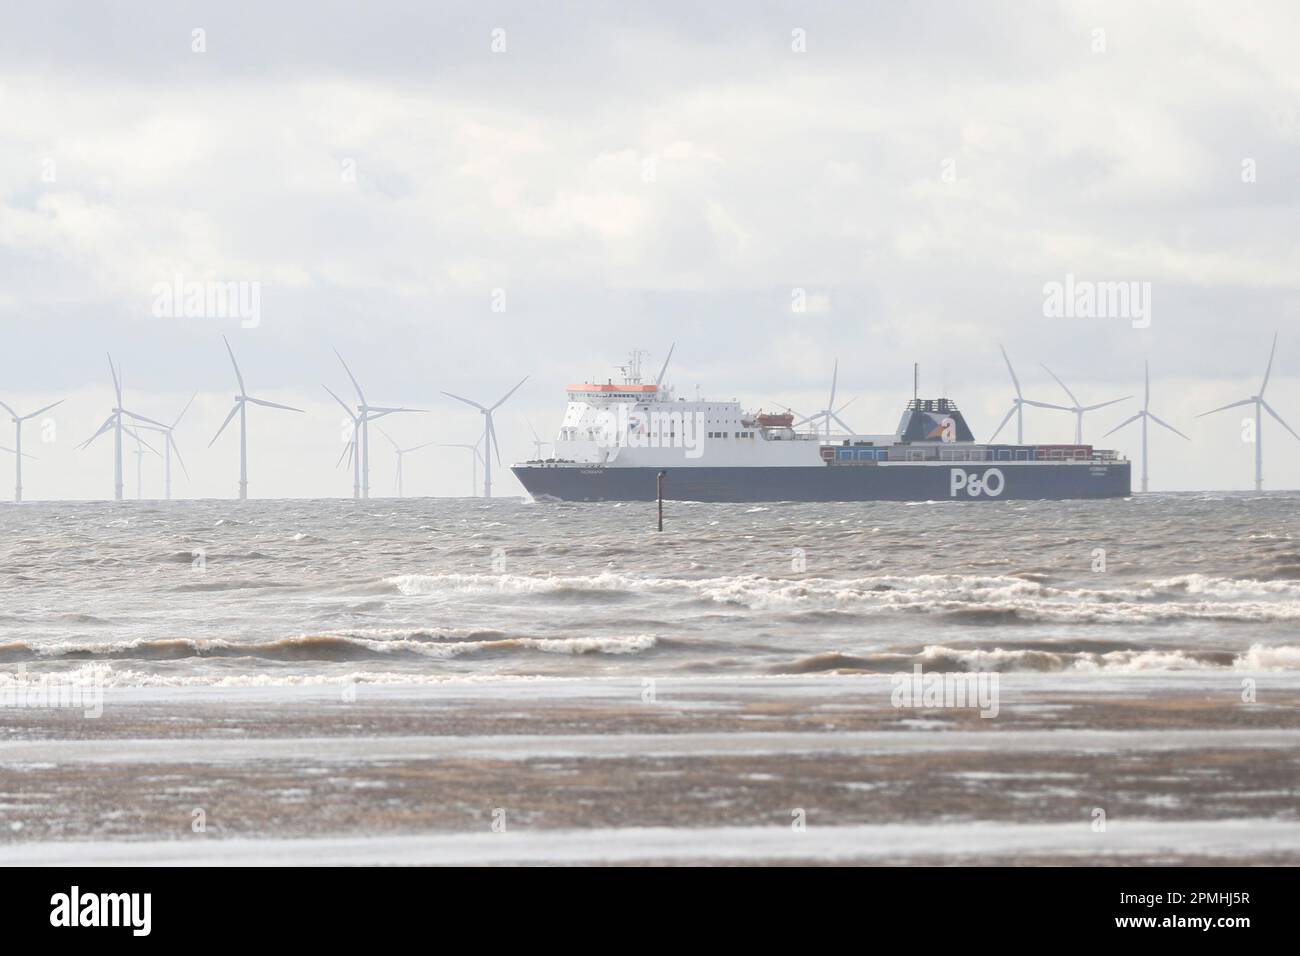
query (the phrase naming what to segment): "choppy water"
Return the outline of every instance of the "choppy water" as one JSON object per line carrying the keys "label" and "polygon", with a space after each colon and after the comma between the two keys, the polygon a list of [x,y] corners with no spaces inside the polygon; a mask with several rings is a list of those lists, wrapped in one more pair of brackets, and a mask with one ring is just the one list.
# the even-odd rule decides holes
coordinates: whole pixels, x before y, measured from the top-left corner
{"label": "choppy water", "polygon": [[[1179,669],[1300,669],[1300,495],[1205,495],[1066,503],[722,505],[668,503],[666,532],[653,531],[653,504],[549,504],[461,499],[42,504],[0,507],[0,682],[21,670],[96,673],[116,685],[440,680],[449,677],[807,674],[834,670],[896,672],[921,659],[928,667],[1077,672]],[[1104,548],[1105,571],[1092,570]]]}

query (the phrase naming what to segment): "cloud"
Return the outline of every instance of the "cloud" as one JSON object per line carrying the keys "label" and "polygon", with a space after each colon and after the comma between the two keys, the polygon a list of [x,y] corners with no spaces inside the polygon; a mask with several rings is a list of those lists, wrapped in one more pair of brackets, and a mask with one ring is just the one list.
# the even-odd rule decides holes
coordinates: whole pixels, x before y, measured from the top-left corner
{"label": "cloud", "polygon": [[[267,389],[312,413],[312,427],[266,415],[255,424],[261,493],[337,494],[335,423],[320,383],[339,383],[332,346],[356,358],[394,399],[436,411],[393,426],[408,438],[476,435],[477,418],[441,401],[441,389],[494,393],[533,373],[499,426],[508,456],[530,451],[525,413],[545,436],[557,424],[565,381],[605,375],[629,348],[677,346],[683,383],[753,402],[820,406],[834,358],[842,359],[841,389],[863,392],[851,421],[868,431],[890,429],[910,391],[912,364],[994,425],[1006,400],[1000,341],[1031,371],[1042,360],[1092,393],[1131,392],[1146,357],[1166,393],[1218,404],[1245,387],[1300,301],[1300,247],[1292,239],[1299,196],[1300,13],[1285,4],[1255,4],[1249,16],[1222,7],[1078,3],[960,7],[712,4],[690,13],[651,2],[598,11],[584,5],[260,4],[29,5],[14,12],[0,41],[0,335],[0,391],[26,401],[69,395],[65,416],[92,431],[106,406],[78,407],[102,382],[105,351],[123,360],[142,403],[164,410],[198,389],[192,430],[215,431],[231,384],[219,334],[230,334]],[[1043,318],[1042,286],[1067,275],[1153,283],[1153,326]],[[263,323],[252,331],[223,320],[155,320],[149,313],[153,285],[175,277],[261,283]],[[1174,450],[1163,486],[1244,485],[1216,431],[1200,447]],[[102,461],[68,455],[43,477],[40,494],[77,498],[102,493]],[[1300,335],[1282,333],[1273,405],[1300,419]],[[461,489],[463,464],[434,457],[425,485],[408,462],[407,489]],[[1267,463],[1279,479],[1300,469],[1297,448],[1272,442]],[[216,456],[193,481],[196,494],[230,493]],[[206,29],[207,52],[191,52],[193,28]],[[807,53],[791,49],[793,29],[806,31]],[[495,28],[506,30],[506,52],[490,50]],[[794,289],[807,290],[806,310],[791,310]]]}

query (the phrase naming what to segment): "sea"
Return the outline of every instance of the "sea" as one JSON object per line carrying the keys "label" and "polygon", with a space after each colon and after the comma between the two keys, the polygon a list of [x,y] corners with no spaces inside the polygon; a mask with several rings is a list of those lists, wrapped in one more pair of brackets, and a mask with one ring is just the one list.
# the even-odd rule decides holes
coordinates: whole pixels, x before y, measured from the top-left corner
{"label": "sea", "polygon": [[0,506],[0,676],[48,672],[123,687],[230,686],[656,676],[760,678],[784,675],[885,674],[912,669],[1052,673],[1066,686],[1076,675],[1300,670],[1300,494],[1195,493],[1065,502],[762,504],[665,503],[665,530],[657,531],[654,503],[544,503],[513,499],[39,502]]}

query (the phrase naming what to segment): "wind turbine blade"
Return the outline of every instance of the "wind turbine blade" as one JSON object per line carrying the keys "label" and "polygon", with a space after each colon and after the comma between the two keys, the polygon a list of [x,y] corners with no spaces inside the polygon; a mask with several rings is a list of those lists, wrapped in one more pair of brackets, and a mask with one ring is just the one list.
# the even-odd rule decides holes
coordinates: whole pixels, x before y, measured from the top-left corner
{"label": "wind turbine blade", "polygon": [[380,427],[376,425],[376,429],[398,452],[403,451],[397,443]]}
{"label": "wind turbine blade", "polygon": [[1235,402],[1219,407],[1198,415],[1197,417],[1201,417],[1221,411],[1242,406],[1254,404],[1254,399],[1245,399],[1240,401]]}
{"label": "wind turbine blade", "polygon": [[502,466],[498,440],[495,431],[493,420],[490,414],[487,417],[487,432],[499,466]]}
{"label": "wind turbine blade", "polygon": [[1096,410],[1124,401],[1130,400],[1133,396],[1128,396],[1116,399],[1088,406],[1084,406],[1079,410],[1086,411]]}
{"label": "wind turbine blade", "polygon": [[92,436],[78,446],[80,448],[85,448],[101,435],[108,431],[114,425],[117,416],[114,414],[109,416],[107,420],[101,426]]}
{"label": "wind turbine blade", "polygon": [[28,420],[36,417],[63,403],[64,400],[61,399],[36,411],[20,417],[22,418],[19,420]]}
{"label": "wind turbine blade", "polygon": [[805,417],[802,419],[793,423],[792,427],[798,427],[824,417],[822,412],[814,415]]}
{"label": "wind turbine blade", "polygon": [[337,349],[334,349],[336,355],[343,366],[345,371],[352,383],[363,406],[366,402],[364,395],[360,386],[347,364]]}
{"label": "wind turbine blade", "polygon": [[321,386],[327,391],[344,410],[348,415],[350,419],[356,422],[358,418],[357,414],[335,393],[327,386]]}
{"label": "wind turbine blade", "polygon": [[805,416],[804,413],[799,412],[791,407],[778,403],[774,403],[778,407],[785,409],[788,412],[797,417],[808,420],[808,416]]}
{"label": "wind turbine blade", "polygon": [[444,391],[441,393],[478,409],[481,411],[488,411],[485,407],[475,401],[449,392]]}
{"label": "wind turbine blade", "polygon": [[1189,437],[1171,425],[1165,422],[1153,414],[1147,413],[1148,417],[1153,421],[1187,440],[1191,440]]}
{"label": "wind turbine blade", "polygon": [[154,420],[127,410],[121,409],[121,413],[137,421],[143,422],[155,426],[160,429],[166,430],[167,426]]}
{"label": "wind turbine blade", "polygon": [[1149,409],[1150,390],[1149,377],[1149,362],[1144,361],[1144,401],[1143,410]]}
{"label": "wind turbine blade", "polygon": [[135,440],[138,444],[148,449],[156,455],[158,454],[157,450],[145,440],[142,437],[136,429],[124,426],[123,431]]}
{"label": "wind turbine blade", "polygon": [[260,406],[298,412],[303,413],[302,409],[282,404],[247,396],[245,396],[247,401]]}
{"label": "wind turbine blade", "polygon": [[524,417],[524,419],[534,437],[534,441],[541,441],[535,429],[531,424],[531,421]]}
{"label": "wind turbine blade", "polygon": [[220,435],[239,411],[240,407],[240,403],[236,402],[225,420],[218,430],[214,437],[209,443],[209,448],[212,446]]}
{"label": "wind turbine blade", "polygon": [[1076,407],[1080,404],[1077,398],[1064,382],[1044,364],[1041,365],[1048,373],[1066,392]]}
{"label": "wind turbine blade", "polygon": [[833,411],[833,414],[837,414],[841,412],[855,401],[860,396],[855,396]]}
{"label": "wind turbine blade", "polygon": [[831,413],[830,417],[842,427],[848,434],[854,434],[855,430],[841,419],[838,415]]}
{"label": "wind turbine blade", "polygon": [[[15,450],[5,446],[0,446],[0,451],[2,451],[11,454],[18,454]],[[31,460],[39,460],[34,456],[25,452],[20,457]]]}
{"label": "wind turbine blade", "polygon": [[1300,441],[1300,435],[1293,430],[1268,403],[1261,400],[1261,404],[1266,411],[1280,424],[1290,433]]}
{"label": "wind turbine blade", "polygon": [[1069,411],[1074,412],[1073,408],[1050,403],[1024,399],[1021,404],[1048,409]]}
{"label": "wind turbine blade", "polygon": [[191,397],[173,423],[171,427],[173,429],[178,425],[180,420],[182,419],[197,396],[197,392]]}
{"label": "wind turbine blade", "polygon": [[121,387],[117,371],[114,366],[111,357],[111,353],[108,353],[108,359],[110,366],[110,371],[112,375],[117,403],[120,407],[121,403]]}
{"label": "wind turbine blade", "polygon": [[1117,425],[1109,431],[1104,434],[1103,437],[1108,436],[1129,424],[1142,418],[1144,412],[1139,412]]}
{"label": "wind turbine blade", "polygon": [[352,441],[348,441],[336,462],[336,468],[340,467],[347,456],[348,458],[352,445]]}
{"label": "wind turbine blade", "polygon": [[372,406],[366,405],[367,412],[378,412],[382,414],[387,414],[403,412],[409,412],[424,413],[429,410],[416,408],[398,407]]}
{"label": "wind turbine blade", "polygon": [[231,360],[239,384],[241,395],[246,394],[245,384],[231,348],[225,335],[222,337]]}
{"label": "wind turbine blade", "polygon": [[490,410],[494,411],[498,408],[514,394],[514,392],[526,382],[529,376],[526,376],[504,395],[496,404],[492,406]]}
{"label": "wind turbine blade", "polygon": [[835,408],[835,397],[837,385],[838,369],[838,359],[836,359],[833,368],[833,376],[829,400],[827,404],[827,410]]}
{"label": "wind turbine blade", "polygon": [[1271,368],[1273,361],[1278,337],[1275,333],[1264,377],[1258,394],[1262,397],[1267,386],[1271,372]]}
{"label": "wind turbine blade", "polygon": [[187,480],[190,478],[188,471],[180,452],[179,448],[170,431],[166,432],[166,440],[175,454]]}
{"label": "wind turbine blade", "polygon": [[429,447],[438,443],[434,441],[423,443],[404,450],[407,453],[422,449],[426,447]]}
{"label": "wind turbine blade", "polygon": [[1004,347],[1000,346],[1000,349],[1014,386],[1018,398],[1022,397],[1021,388],[1016,375]]}
{"label": "wind turbine blade", "polygon": [[1015,413],[1018,406],[1013,404],[990,437],[989,442],[992,443],[1003,428],[1011,419]]}
{"label": "wind turbine blade", "polygon": [[14,410],[7,404],[0,400],[0,405],[13,419],[17,420],[20,418]]}
{"label": "wind turbine blade", "polygon": [[670,345],[669,353],[668,352],[660,372],[655,380],[655,384],[657,387],[661,385],[673,353],[675,346],[675,342]]}

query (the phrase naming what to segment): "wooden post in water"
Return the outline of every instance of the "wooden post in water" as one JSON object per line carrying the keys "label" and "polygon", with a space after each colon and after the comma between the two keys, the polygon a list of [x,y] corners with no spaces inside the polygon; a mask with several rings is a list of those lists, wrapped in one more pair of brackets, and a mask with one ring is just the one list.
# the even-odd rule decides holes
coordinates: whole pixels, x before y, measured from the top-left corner
{"label": "wooden post in water", "polygon": [[658,521],[657,530],[663,532],[663,481],[665,476],[665,472],[661,471],[657,474],[656,481],[656,485],[658,516]]}

